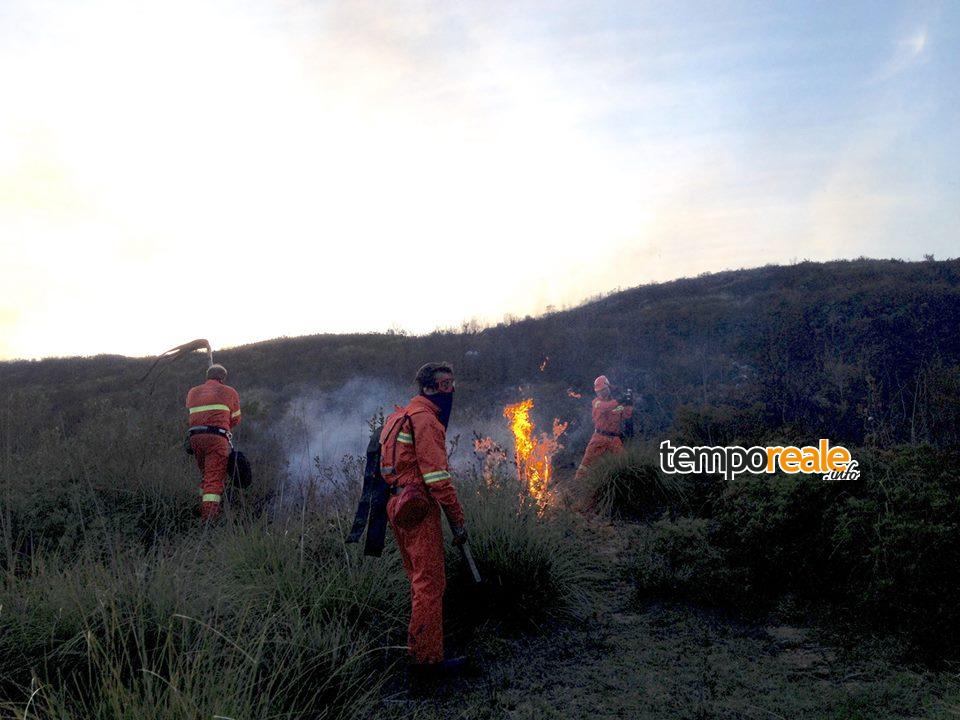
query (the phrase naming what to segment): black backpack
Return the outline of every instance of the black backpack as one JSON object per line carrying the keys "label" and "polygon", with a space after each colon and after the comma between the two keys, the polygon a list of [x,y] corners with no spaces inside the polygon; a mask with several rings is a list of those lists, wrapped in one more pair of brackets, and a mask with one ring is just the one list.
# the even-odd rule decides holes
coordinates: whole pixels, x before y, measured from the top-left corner
{"label": "black backpack", "polygon": [[346,542],[357,543],[366,529],[366,537],[363,555],[376,557],[380,557],[384,547],[387,522],[386,507],[390,489],[381,474],[380,467],[381,455],[380,436],[383,426],[377,426],[372,432],[367,448],[362,490],[354,521]]}
{"label": "black backpack", "polygon": [[233,486],[240,489],[246,489],[252,484],[252,471],[251,466],[245,455],[240,451],[232,448],[228,460],[228,476]]}

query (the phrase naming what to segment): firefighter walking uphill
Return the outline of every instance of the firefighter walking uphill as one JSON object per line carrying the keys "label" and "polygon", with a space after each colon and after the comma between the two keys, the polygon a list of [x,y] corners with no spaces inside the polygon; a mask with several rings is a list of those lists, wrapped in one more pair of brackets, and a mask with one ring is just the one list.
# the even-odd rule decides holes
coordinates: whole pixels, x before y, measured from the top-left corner
{"label": "firefighter walking uphill", "polygon": [[186,400],[189,428],[189,442],[202,476],[201,489],[201,522],[207,522],[218,516],[221,510],[222,498],[227,478],[232,435],[230,431],[241,421],[241,415],[239,395],[235,389],[225,384],[227,372],[223,365],[213,364],[206,370],[206,382],[189,390]]}

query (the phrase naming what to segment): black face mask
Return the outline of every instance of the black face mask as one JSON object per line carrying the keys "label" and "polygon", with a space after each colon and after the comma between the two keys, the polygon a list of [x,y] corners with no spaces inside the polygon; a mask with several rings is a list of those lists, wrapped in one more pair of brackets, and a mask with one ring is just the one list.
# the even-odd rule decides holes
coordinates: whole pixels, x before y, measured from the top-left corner
{"label": "black face mask", "polygon": [[439,392],[431,395],[424,395],[430,401],[440,409],[439,418],[445,429],[448,425],[451,412],[454,393]]}

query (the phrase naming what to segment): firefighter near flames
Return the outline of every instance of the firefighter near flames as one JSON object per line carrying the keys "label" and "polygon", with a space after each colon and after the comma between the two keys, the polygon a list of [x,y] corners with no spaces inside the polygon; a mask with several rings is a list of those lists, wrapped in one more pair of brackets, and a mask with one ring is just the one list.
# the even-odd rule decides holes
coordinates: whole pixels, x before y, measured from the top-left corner
{"label": "firefighter near flames", "polygon": [[379,556],[383,548],[385,524],[389,523],[398,544],[404,569],[411,585],[411,610],[408,628],[408,646],[413,676],[428,678],[460,669],[465,658],[445,658],[443,631],[443,596],[446,584],[441,513],[445,515],[453,534],[453,542],[461,551],[475,581],[479,583],[480,578],[468,546],[464,515],[449,470],[446,446],[446,430],[453,402],[455,383],[452,367],[449,363],[426,363],[416,374],[418,392],[405,407],[397,407],[374,432],[369,446],[362,495],[347,542],[357,542],[366,530],[365,554]]}
{"label": "firefighter near flames", "polygon": [[623,439],[632,436],[633,392],[627,388],[620,397],[614,397],[612,385],[605,375],[601,375],[594,381],[594,389],[596,396],[592,404],[592,418],[595,430],[589,441],[582,460],[575,474],[575,479],[582,479],[595,461],[606,453],[618,454],[624,452]]}

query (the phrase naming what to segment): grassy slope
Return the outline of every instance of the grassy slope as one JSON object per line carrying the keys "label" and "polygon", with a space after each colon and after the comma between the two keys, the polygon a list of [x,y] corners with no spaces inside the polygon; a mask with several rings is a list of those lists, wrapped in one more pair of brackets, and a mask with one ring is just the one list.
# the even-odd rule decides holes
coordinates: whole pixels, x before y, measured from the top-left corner
{"label": "grassy slope", "polygon": [[[959,426],[938,399],[951,397],[950,374],[934,374],[960,363],[960,262],[907,263],[867,261],[731,272],[630,290],[566,312],[474,332],[411,338],[393,335],[320,336],[273,341],[217,353],[245,395],[245,431],[255,438],[262,476],[279,477],[278,446],[267,441],[288,400],[307,386],[327,391],[359,373],[403,381],[423,359],[446,356],[460,365],[464,405],[499,405],[519,383],[535,382],[566,413],[583,413],[580,405],[563,406],[568,385],[580,386],[601,370],[629,379],[641,390],[642,431],[651,437],[671,426],[677,413],[693,440],[699,432],[727,442],[753,432],[787,428],[799,435],[822,422],[834,438],[887,442],[913,432],[948,443]],[[185,361],[161,377],[152,396],[134,382],[148,361],[114,357],[0,364],[0,464],[5,512],[15,510],[3,523],[7,602],[0,620],[18,625],[30,658],[4,666],[26,692],[30,665],[47,652],[47,642],[68,641],[68,654],[82,648],[80,629],[115,627],[97,614],[96,584],[84,580],[103,576],[101,556],[116,558],[116,546],[190,541],[193,471],[178,449],[184,390],[194,382],[200,362]],[[924,701],[950,709],[951,678],[851,657],[797,629],[767,631],[679,605],[654,605],[638,613],[617,573],[621,534],[606,534],[595,545],[613,554],[596,617],[570,624],[543,624],[544,636],[504,641],[460,633],[468,647],[487,647],[490,663],[483,676],[451,690],[436,702],[410,699],[402,691],[384,706],[428,717],[648,716],[653,717],[824,717],[927,716]],[[322,648],[331,617],[310,615],[312,590],[302,598],[296,582],[303,560],[295,544],[275,554],[260,545],[272,532],[239,543],[227,565],[254,563],[254,580],[236,582],[235,598],[256,587],[306,615],[295,631]],[[10,551],[16,545],[64,555],[88,553],[86,561],[63,567],[64,583]],[[505,554],[499,572],[513,583],[490,622],[501,624],[514,601],[537,602]],[[152,617],[139,612],[140,592],[118,597],[119,609],[163,628],[170,610],[190,611],[178,593]],[[192,583],[212,576],[210,567],[179,564],[174,575],[189,597],[219,583]],[[60,631],[61,589],[71,587],[82,602],[62,639],[49,634],[47,624]],[[521,522],[505,538],[531,538],[538,559],[549,564],[554,535],[530,535]],[[147,580],[121,569],[103,582],[138,588]],[[112,701],[130,707],[126,678],[113,686]],[[248,693],[241,660],[225,681]],[[865,428],[858,403],[869,402],[879,428]],[[757,398],[764,406],[753,416],[731,414],[729,406],[746,407]],[[246,632],[244,608],[220,627]],[[204,634],[208,656],[180,654],[214,664],[221,655]],[[43,596],[33,606],[18,584],[22,580]],[[569,552],[561,577],[574,577],[576,553]],[[907,413],[916,389],[923,388],[921,412]],[[201,642],[176,625],[175,643]],[[560,537],[596,542],[559,527]],[[306,673],[313,669],[309,652],[298,659]],[[278,695],[260,699],[274,708],[284,706]],[[536,370],[545,354],[552,358],[543,374]],[[168,692],[170,717],[180,712]],[[683,411],[691,402],[712,410]],[[277,572],[295,582],[276,585]],[[216,698],[204,698],[203,707],[216,707]],[[123,716],[107,707],[101,717]],[[57,699],[47,696],[51,717]]]}

